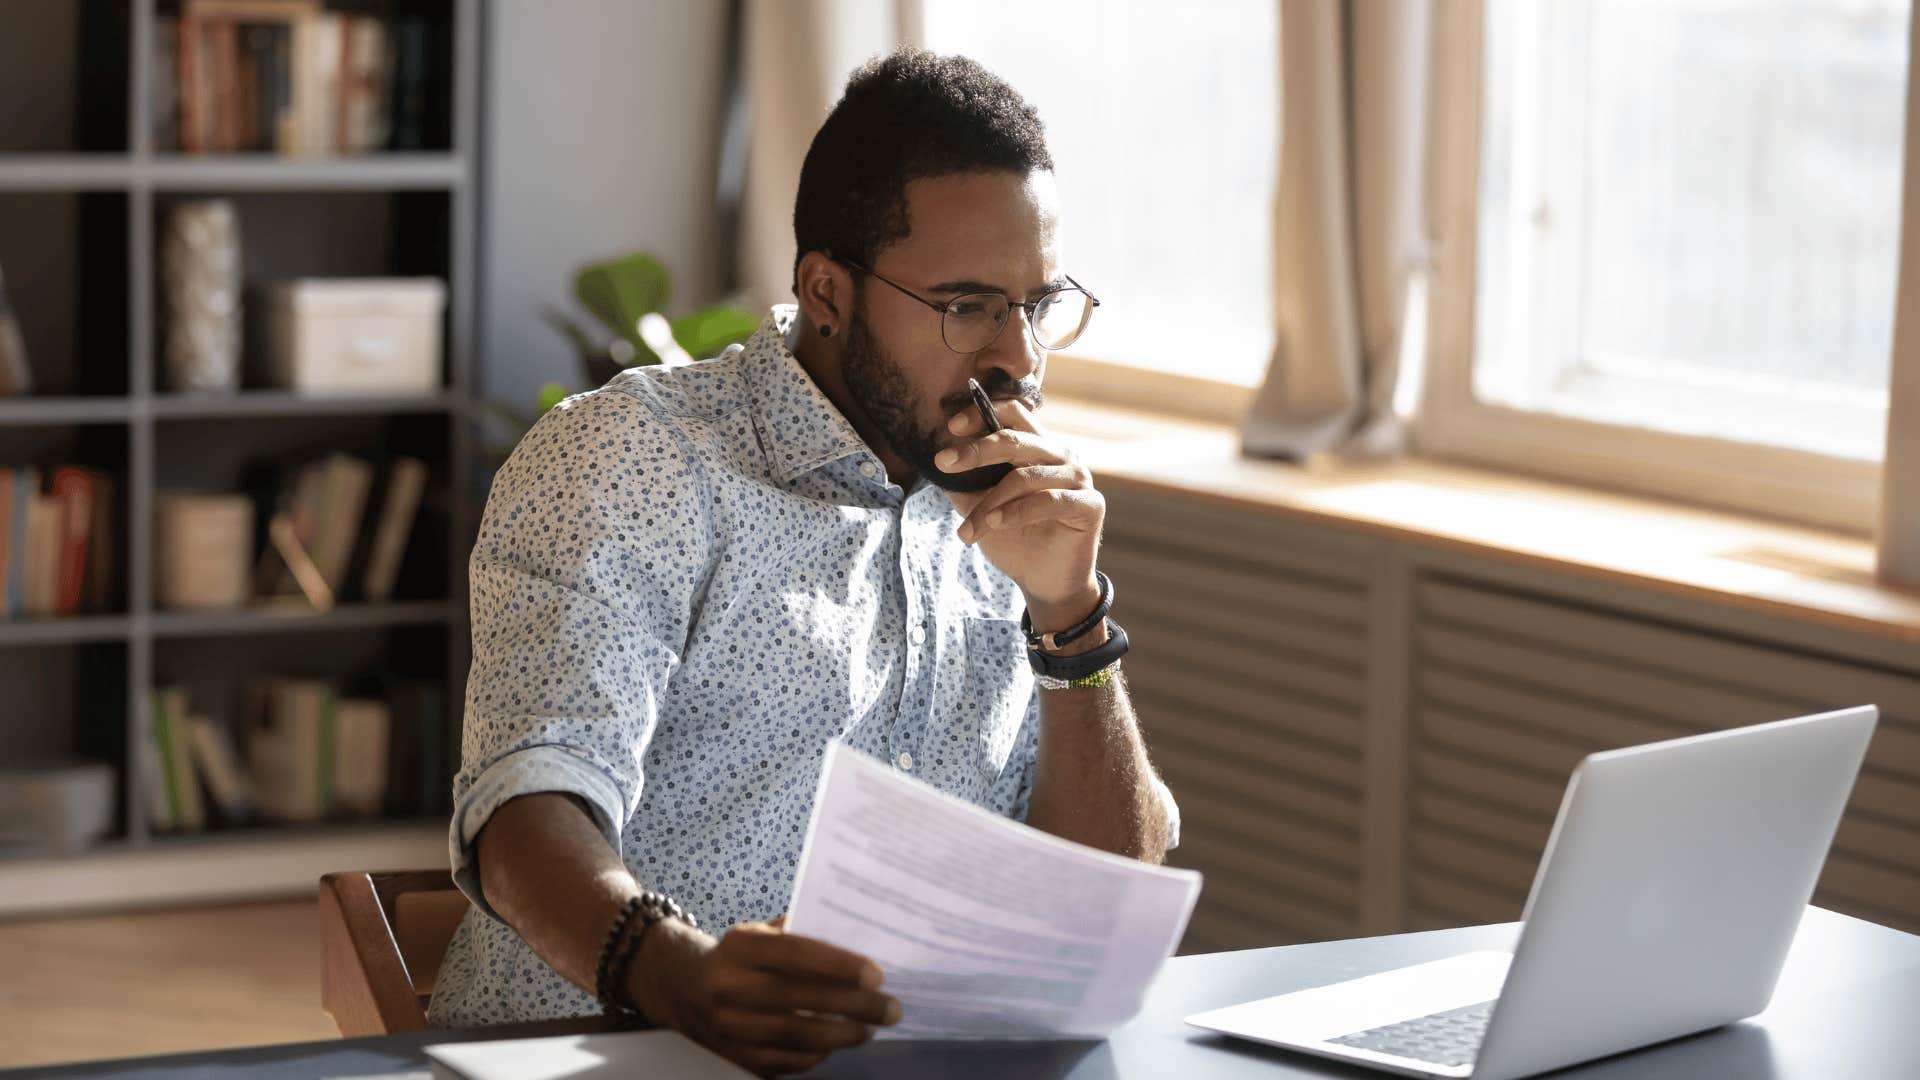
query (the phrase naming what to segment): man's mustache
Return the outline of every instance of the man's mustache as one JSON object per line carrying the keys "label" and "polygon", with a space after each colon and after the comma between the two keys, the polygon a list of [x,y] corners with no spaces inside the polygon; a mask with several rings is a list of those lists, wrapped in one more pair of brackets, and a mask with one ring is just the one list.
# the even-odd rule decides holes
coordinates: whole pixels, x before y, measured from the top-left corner
{"label": "man's mustache", "polygon": [[[994,382],[982,381],[982,388],[996,403],[1010,399],[1018,401],[1031,411],[1039,409],[1044,404],[1044,391],[1041,383],[1036,379],[1014,380],[1004,378]],[[956,412],[972,408],[973,404],[971,397],[965,393],[944,402],[947,412]]]}

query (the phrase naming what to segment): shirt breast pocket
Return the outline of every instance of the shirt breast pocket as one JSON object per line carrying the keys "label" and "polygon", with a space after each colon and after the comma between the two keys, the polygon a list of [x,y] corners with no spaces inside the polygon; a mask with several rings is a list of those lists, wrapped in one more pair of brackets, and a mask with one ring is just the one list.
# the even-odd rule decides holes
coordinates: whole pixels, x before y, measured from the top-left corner
{"label": "shirt breast pocket", "polygon": [[960,707],[963,733],[983,775],[990,780],[1000,775],[1016,742],[1035,689],[1026,653],[1026,638],[1017,620],[968,616],[965,621],[965,668]]}

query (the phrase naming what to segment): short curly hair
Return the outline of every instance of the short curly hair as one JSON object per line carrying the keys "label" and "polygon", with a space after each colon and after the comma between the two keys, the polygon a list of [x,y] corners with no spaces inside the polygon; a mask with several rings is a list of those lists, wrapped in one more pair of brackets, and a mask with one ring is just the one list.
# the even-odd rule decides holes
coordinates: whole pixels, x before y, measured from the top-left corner
{"label": "short curly hair", "polygon": [[794,213],[796,252],[793,285],[796,295],[799,259],[810,251],[823,251],[871,265],[879,251],[910,234],[906,189],[911,180],[979,171],[1006,170],[1023,174],[1054,168],[1038,113],[1010,85],[971,59],[904,47],[866,63],[850,75],[843,95],[813,138],[800,173]]}

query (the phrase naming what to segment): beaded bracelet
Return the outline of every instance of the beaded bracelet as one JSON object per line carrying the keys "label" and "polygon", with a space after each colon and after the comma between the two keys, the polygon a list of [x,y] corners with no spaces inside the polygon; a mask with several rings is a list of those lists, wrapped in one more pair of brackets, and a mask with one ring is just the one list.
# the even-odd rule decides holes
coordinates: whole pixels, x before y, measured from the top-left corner
{"label": "beaded bracelet", "polygon": [[[596,995],[606,1015],[622,1027],[644,1026],[645,1018],[626,995],[626,976],[633,958],[638,952],[646,932],[654,923],[667,918],[675,919],[697,929],[698,921],[670,896],[649,890],[628,899],[615,919],[601,951],[596,971]],[[640,917],[640,926],[624,944],[622,940],[636,915]]]}
{"label": "beaded bracelet", "polygon": [[624,974],[632,950],[619,948],[628,927],[643,905],[643,896],[634,896],[627,899],[613,922],[599,955],[596,973],[596,996],[605,1014],[623,1026],[630,1026],[639,1018],[639,1011],[627,1000],[623,991],[615,989],[624,982]]}

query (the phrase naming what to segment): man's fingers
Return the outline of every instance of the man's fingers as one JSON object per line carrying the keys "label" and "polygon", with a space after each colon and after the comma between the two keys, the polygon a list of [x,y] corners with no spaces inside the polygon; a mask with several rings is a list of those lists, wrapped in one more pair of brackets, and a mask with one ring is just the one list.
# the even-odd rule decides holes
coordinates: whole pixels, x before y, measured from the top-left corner
{"label": "man's fingers", "polygon": [[898,1001],[881,991],[794,978],[764,971],[744,969],[714,987],[715,999],[725,1005],[767,1012],[803,1011],[840,1016],[866,1024],[884,1026],[897,1022],[900,1012]]}
{"label": "man's fingers", "polygon": [[971,541],[975,534],[986,531],[986,520],[1005,506],[1035,491],[1057,488],[1066,489],[1089,488],[1092,483],[1091,475],[1082,465],[1048,465],[1019,468],[982,495],[957,531],[962,541]]}
{"label": "man's fingers", "polygon": [[840,1018],[803,1016],[792,1013],[770,1012],[736,1008],[716,1010],[712,1021],[722,1037],[748,1045],[779,1050],[829,1052],[863,1044],[871,1038],[872,1030],[868,1025]]}
{"label": "man's fingers", "polygon": [[737,939],[738,959],[749,966],[816,980],[845,983],[871,990],[881,985],[882,974],[875,964],[863,957],[815,938],[766,930],[754,932],[728,934],[723,943]]}
{"label": "man's fingers", "polygon": [[961,472],[991,464],[1008,463],[1018,466],[1042,464],[1068,464],[1074,460],[1065,449],[1036,434],[1010,429],[1004,429],[996,433],[962,441],[939,452],[934,459],[935,465],[945,472]]}
{"label": "man's fingers", "polygon": [[976,543],[989,532],[1013,530],[1052,521],[1072,528],[1091,529],[1098,526],[1104,514],[1104,497],[1096,490],[1089,488],[1043,488],[1015,499],[997,508],[982,513],[977,509],[968,524],[973,528],[962,538]]}

